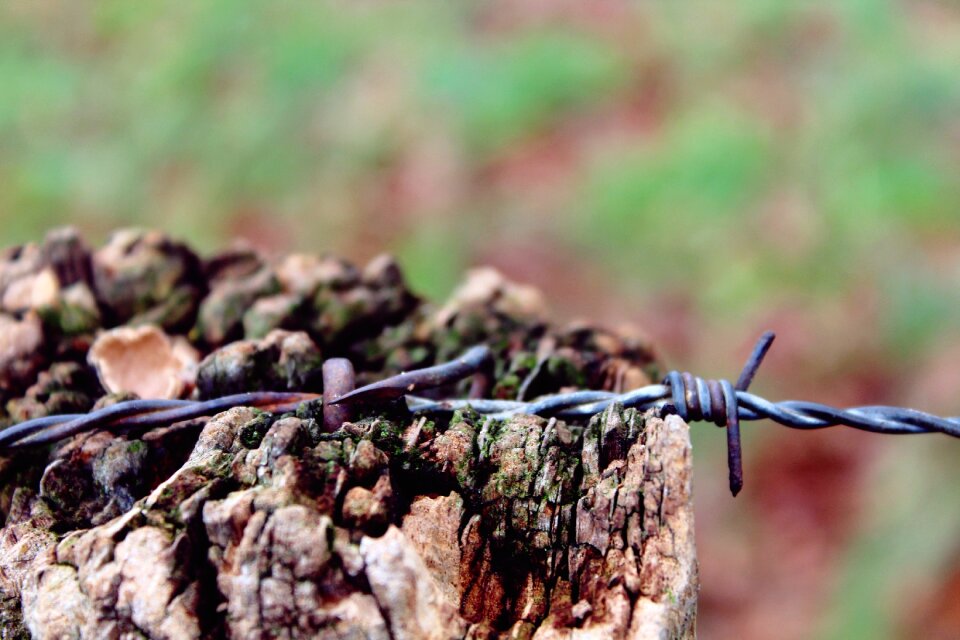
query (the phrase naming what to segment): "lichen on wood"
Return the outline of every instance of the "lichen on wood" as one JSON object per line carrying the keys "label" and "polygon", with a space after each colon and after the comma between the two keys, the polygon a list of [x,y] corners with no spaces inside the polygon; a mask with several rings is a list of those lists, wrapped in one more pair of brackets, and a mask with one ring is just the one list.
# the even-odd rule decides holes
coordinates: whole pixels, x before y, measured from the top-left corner
{"label": "lichen on wood", "polygon": [[[0,638],[536,638],[688,638],[694,635],[697,578],[694,552],[688,427],[679,419],[614,406],[581,425],[527,415],[493,421],[468,410],[445,417],[410,416],[402,406],[358,408],[349,422],[328,433],[316,402],[279,416],[248,407],[143,432],[82,434],[50,448],[0,455],[0,517]],[[274,263],[243,249],[202,261],[185,246],[152,232],[129,231],[91,255],[75,235],[60,231],[39,247],[11,251],[0,267],[0,288],[42,272],[61,277],[56,292],[82,283],[96,296],[99,325],[71,334],[34,308],[12,311],[0,321],[43,325],[26,350],[15,343],[0,365],[0,389],[11,421],[70,406],[79,412],[117,399],[102,390],[85,356],[96,330],[154,317],[169,334],[187,336],[204,357],[198,369],[197,397],[258,389],[319,390],[322,357],[350,357],[362,382],[441,360],[476,342],[488,343],[496,356],[494,393],[502,397],[533,396],[577,385],[611,389],[652,376],[654,362],[646,345],[594,327],[556,328],[547,323],[539,296],[488,271],[477,273],[444,306],[435,309],[409,292],[394,261],[380,257],[362,270],[337,259],[292,256]],[[163,293],[188,292],[189,302],[173,307]],[[437,393],[464,393],[465,386],[452,386]]]}

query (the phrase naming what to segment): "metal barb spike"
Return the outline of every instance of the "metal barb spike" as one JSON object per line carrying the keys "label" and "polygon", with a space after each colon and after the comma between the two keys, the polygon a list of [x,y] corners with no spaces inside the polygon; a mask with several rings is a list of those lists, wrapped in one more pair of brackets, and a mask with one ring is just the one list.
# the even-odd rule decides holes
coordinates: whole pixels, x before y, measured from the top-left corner
{"label": "metal barb spike", "polygon": [[[734,497],[739,493],[743,485],[743,473],[741,439],[739,426],[739,409],[736,400],[728,405],[727,432],[729,488]],[[736,391],[747,391],[759,367],[762,363],[775,338],[775,332],[767,331],[758,340],[739,377],[735,387]]]}
{"label": "metal barb spike", "polygon": [[[432,388],[455,382],[474,374],[485,374],[492,362],[492,353],[487,345],[480,345],[471,348],[452,361],[399,374],[367,385],[347,393],[332,401],[331,404],[355,404],[374,403],[399,399],[405,395],[414,393],[426,388]],[[475,390],[471,395],[476,395],[480,392]]]}

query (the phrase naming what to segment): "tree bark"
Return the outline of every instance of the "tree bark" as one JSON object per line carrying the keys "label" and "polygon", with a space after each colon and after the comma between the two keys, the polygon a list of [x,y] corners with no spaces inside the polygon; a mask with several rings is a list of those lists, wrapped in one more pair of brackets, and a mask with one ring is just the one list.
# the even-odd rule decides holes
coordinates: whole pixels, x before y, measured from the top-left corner
{"label": "tree bark", "polygon": [[[494,422],[468,410],[443,418],[411,417],[403,407],[357,408],[352,420],[328,433],[319,400],[281,417],[241,406],[212,417],[135,434],[93,430],[51,448],[0,454],[0,638],[77,638],[372,638],[385,640],[467,638],[694,638],[697,590],[688,427],[679,419],[614,406],[581,425],[527,415]],[[0,392],[11,422],[45,414],[83,411],[125,397],[102,389],[85,356],[96,330],[118,324],[148,321],[206,354],[192,385],[200,398],[256,389],[316,389],[321,356],[349,356],[363,381],[447,358],[473,343],[489,344],[498,357],[492,394],[500,398],[527,397],[573,387],[623,390],[650,381],[650,349],[612,333],[582,326],[557,331],[537,318],[538,297],[490,272],[475,273],[447,304],[434,311],[409,294],[394,263],[380,259],[361,272],[343,262],[302,258],[271,265],[243,251],[200,262],[187,248],[155,234],[124,232],[91,257],[73,234],[54,236],[45,247],[67,246],[71,251],[19,250],[0,262],[0,319],[31,334],[11,342],[0,365]],[[3,306],[35,303],[9,294],[53,277],[50,295],[25,311]],[[442,390],[446,396],[463,394],[463,386]]]}
{"label": "tree bark", "polygon": [[[31,512],[3,530],[2,559],[7,591],[20,594],[24,627],[36,638],[101,637],[195,638],[226,635],[246,639],[310,637],[333,638],[694,638],[697,584],[690,488],[690,449],[687,426],[674,415],[664,419],[613,406],[580,430],[552,420],[523,416],[496,425],[470,415],[459,416],[441,433],[419,419],[404,427],[376,418],[349,424],[334,434],[321,436],[310,418],[285,417],[266,425],[262,414],[242,407],[219,415],[204,427],[188,461],[127,512],[100,525],[58,538],[48,528],[51,518],[43,502],[18,495],[18,502],[31,502]],[[58,472],[68,478],[81,458],[106,456],[116,439],[98,433],[48,466],[41,487],[52,498]],[[157,433],[158,439],[174,439],[191,424]],[[253,448],[250,433],[265,429],[262,440]]]}

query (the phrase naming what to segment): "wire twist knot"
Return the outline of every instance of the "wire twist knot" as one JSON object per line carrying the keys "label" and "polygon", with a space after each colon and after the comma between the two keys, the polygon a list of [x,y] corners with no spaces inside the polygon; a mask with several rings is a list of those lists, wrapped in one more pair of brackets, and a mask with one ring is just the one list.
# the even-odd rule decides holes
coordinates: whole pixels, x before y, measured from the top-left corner
{"label": "wire twist knot", "polygon": [[719,427],[727,427],[735,417],[738,410],[738,400],[733,384],[726,380],[705,379],[686,372],[670,371],[664,379],[664,384],[670,388],[672,399],[672,410],[686,422],[701,421],[713,423]]}
{"label": "wire twist knot", "polygon": [[687,422],[694,421],[707,421],[726,428],[729,484],[731,492],[735,497],[743,486],[743,473],[741,451],[739,401],[737,392],[746,392],[774,339],[773,332],[766,332],[759,338],[734,387],[728,380],[709,380],[694,376],[690,373],[673,371],[668,374],[664,382],[671,392],[673,403],[664,409],[674,412]]}

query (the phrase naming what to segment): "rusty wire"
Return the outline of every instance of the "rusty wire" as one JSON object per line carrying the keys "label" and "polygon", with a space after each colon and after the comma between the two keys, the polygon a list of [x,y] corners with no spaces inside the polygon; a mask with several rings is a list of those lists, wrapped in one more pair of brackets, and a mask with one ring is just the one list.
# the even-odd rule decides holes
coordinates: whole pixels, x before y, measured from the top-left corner
{"label": "rusty wire", "polygon": [[[689,422],[708,421],[726,429],[730,491],[736,496],[743,484],[739,422],[768,419],[790,428],[806,430],[845,426],[880,434],[940,433],[960,438],[960,417],[945,418],[913,409],[876,405],[839,409],[815,402],[795,401],[771,402],[747,390],[775,336],[770,331],[759,339],[736,384],[723,380],[710,380],[673,370],[659,383],[620,393],[592,390],[580,390],[546,396],[529,401],[494,400],[481,397],[491,386],[493,355],[486,345],[475,346],[450,362],[393,376],[354,390],[352,366],[346,361],[327,361],[325,368],[324,420],[327,431],[335,429],[360,406],[374,406],[405,400],[407,408],[415,414],[439,414],[469,408],[488,419],[506,419],[517,414],[532,414],[574,421],[583,421],[615,405],[642,410],[653,409],[663,415],[674,413]],[[236,406],[253,406],[276,412],[294,411],[301,402],[319,400],[318,394],[257,391],[201,401],[179,400],[138,400],[121,402],[90,413],[50,416],[26,421],[0,430],[0,450],[49,444],[86,431],[104,428],[114,429],[148,428],[211,415]],[[432,400],[412,393],[454,383],[469,376],[475,376],[469,399]]]}

